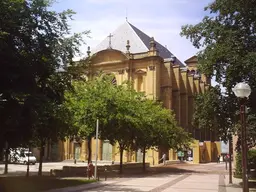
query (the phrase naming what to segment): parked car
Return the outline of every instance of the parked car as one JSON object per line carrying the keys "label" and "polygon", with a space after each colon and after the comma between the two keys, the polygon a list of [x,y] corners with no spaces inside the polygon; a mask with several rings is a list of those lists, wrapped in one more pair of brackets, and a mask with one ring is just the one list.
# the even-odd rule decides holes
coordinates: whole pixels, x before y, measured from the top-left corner
{"label": "parked car", "polygon": [[9,159],[11,163],[20,163],[25,164],[29,163],[35,165],[36,163],[36,158],[28,149],[20,148],[16,148],[18,149],[14,149],[10,150],[10,155]]}

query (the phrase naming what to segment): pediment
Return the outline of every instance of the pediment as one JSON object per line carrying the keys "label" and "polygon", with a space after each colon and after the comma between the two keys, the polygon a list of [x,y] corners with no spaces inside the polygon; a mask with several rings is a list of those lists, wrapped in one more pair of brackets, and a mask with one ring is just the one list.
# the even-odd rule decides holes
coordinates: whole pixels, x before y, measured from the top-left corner
{"label": "pediment", "polygon": [[91,58],[91,62],[92,64],[103,63],[116,63],[124,61],[128,59],[128,57],[122,52],[118,50],[112,49],[107,49],[100,51],[94,54]]}
{"label": "pediment", "polygon": [[146,70],[140,69],[139,69],[134,72],[137,74],[146,74],[147,73]]}
{"label": "pediment", "polygon": [[190,66],[195,65],[197,65],[198,61],[197,56],[192,56],[192,57],[188,59],[185,61],[186,65]]}

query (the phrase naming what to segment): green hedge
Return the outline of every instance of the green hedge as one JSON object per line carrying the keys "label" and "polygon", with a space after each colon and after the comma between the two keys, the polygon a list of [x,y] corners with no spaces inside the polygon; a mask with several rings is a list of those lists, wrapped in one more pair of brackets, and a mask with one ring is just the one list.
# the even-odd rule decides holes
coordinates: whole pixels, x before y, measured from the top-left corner
{"label": "green hedge", "polygon": [[[242,174],[242,166],[241,153],[237,153],[236,158],[236,166],[234,176],[238,178],[241,178]],[[256,149],[252,149],[248,151],[248,167],[256,167]]]}

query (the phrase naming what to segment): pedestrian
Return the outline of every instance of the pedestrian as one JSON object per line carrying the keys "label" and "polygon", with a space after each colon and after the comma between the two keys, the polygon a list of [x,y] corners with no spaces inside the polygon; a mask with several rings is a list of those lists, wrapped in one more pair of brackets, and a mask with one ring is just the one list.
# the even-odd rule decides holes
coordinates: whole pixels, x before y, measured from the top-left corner
{"label": "pedestrian", "polygon": [[94,178],[94,167],[92,161],[90,161],[87,168],[88,170],[88,177],[91,178],[91,177]]}
{"label": "pedestrian", "polygon": [[163,160],[163,164],[166,165],[166,155],[167,154],[163,153],[162,157],[159,162],[162,160]]}
{"label": "pedestrian", "polygon": [[220,163],[220,155],[218,155],[217,158],[217,163]]}

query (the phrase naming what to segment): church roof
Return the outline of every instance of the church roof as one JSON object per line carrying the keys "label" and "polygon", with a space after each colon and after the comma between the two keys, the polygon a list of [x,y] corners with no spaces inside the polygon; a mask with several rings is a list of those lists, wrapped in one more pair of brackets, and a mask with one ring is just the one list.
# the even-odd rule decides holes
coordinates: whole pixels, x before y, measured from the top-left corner
{"label": "church roof", "polygon": [[[122,51],[122,52],[126,52],[126,48],[127,40],[131,41],[130,42],[130,52],[133,53],[138,53],[145,52],[149,51],[150,47],[150,42],[151,38],[146,34],[137,28],[127,21],[126,22],[117,28],[111,35],[114,35],[111,37],[111,48]],[[167,60],[173,57],[174,55],[165,47],[156,41],[156,48],[158,49],[159,53],[159,54],[163,59]],[[92,53],[95,53],[105,49],[109,48],[109,37],[106,37],[101,43],[92,50]],[[174,64],[182,66],[184,66],[184,64],[176,57]]]}

